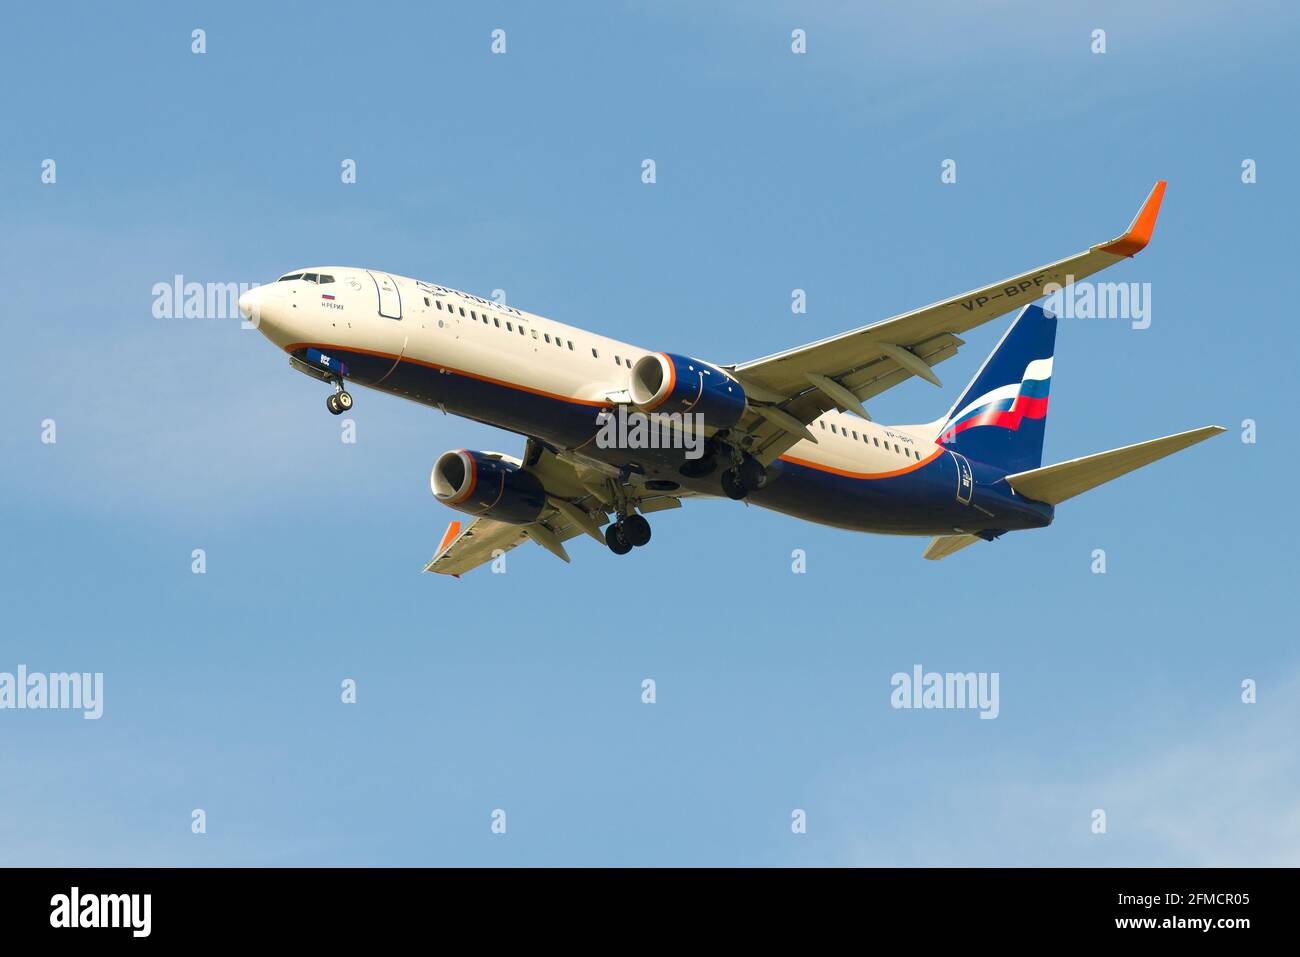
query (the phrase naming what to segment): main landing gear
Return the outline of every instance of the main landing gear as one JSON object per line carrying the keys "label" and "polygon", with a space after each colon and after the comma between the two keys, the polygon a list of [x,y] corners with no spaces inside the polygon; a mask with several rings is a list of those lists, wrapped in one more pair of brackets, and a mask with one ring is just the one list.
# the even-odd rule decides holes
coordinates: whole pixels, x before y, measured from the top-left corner
{"label": "main landing gear", "polygon": [[651,528],[649,522],[641,514],[633,513],[609,525],[605,531],[606,544],[615,555],[625,555],[634,547],[642,546],[648,543],[651,537]]}
{"label": "main landing gear", "polygon": [[731,468],[724,472],[721,477],[722,490],[727,497],[734,500],[740,500],[764,487],[767,481],[766,470],[760,461],[746,454]]}
{"label": "main landing gear", "polygon": [[334,415],[340,415],[350,410],[353,405],[353,400],[350,394],[343,387],[342,380],[335,382],[335,392],[327,397],[326,406],[330,413]]}

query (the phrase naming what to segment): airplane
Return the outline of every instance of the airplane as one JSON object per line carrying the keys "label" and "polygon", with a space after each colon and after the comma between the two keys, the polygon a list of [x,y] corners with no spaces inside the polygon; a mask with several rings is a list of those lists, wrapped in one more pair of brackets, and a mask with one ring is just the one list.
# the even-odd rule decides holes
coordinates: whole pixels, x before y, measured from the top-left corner
{"label": "airplane", "polygon": [[[436,499],[471,518],[452,521],[424,570],[458,577],[529,539],[567,562],[566,541],[584,533],[620,556],[651,540],[647,515],[707,496],[741,500],[820,524],[857,531],[931,537],[922,557],[936,561],[979,541],[1052,524],[1056,504],[1224,431],[1212,425],[1042,467],[1042,454],[1057,321],[1033,300],[1135,255],[1149,243],[1167,183],[1159,181],[1123,236],[1064,259],[901,315],[762,358],[722,366],[680,353],[652,351],[448,287],[367,268],[326,265],[295,270],[241,295],[238,307],[299,371],[333,386],[325,405],[336,416],[354,408],[348,384],[361,385],[513,432],[525,439],[522,455],[461,449],[444,452],[433,465],[429,484]],[[945,415],[924,425],[882,425],[872,420],[863,403],[914,376],[940,386],[932,367],[958,353],[962,333],[1019,308],[1007,332]]]}

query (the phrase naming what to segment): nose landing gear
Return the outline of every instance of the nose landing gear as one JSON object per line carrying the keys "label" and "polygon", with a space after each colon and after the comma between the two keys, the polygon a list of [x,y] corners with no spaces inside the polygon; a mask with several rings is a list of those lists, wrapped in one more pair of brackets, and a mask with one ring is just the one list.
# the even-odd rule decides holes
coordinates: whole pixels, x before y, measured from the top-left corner
{"label": "nose landing gear", "polygon": [[340,415],[350,410],[353,405],[353,400],[350,394],[343,387],[342,380],[336,380],[335,385],[336,391],[327,397],[326,406],[330,413],[334,415]]}

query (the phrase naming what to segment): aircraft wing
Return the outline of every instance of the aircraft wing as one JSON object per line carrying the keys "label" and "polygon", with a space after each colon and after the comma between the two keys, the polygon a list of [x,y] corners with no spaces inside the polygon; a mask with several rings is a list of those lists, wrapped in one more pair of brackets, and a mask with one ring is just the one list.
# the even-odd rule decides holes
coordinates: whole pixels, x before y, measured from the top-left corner
{"label": "aircraft wing", "polygon": [[1115,240],[1090,247],[1086,251],[920,309],[783,352],[725,368],[745,387],[752,411],[740,425],[758,438],[752,447],[759,459],[769,463],[801,438],[817,439],[802,427],[832,407],[867,415],[862,402],[915,375],[940,385],[930,367],[954,355],[963,341],[958,335],[1045,295],[1049,284],[1065,286],[1134,255],[1149,243],[1165,189],[1166,181],[1157,182],[1127,231]]}
{"label": "aircraft wing", "polygon": [[[424,567],[423,571],[458,576],[493,560],[499,552],[503,553],[528,540],[526,526],[514,525],[480,517],[451,521],[434,556]],[[571,525],[564,534],[556,533],[556,537],[561,543],[581,533],[581,528]]]}
{"label": "aircraft wing", "polygon": [[[584,533],[604,545],[602,529],[616,509],[615,490],[608,473],[593,463],[562,457],[530,439],[522,465],[540,479],[547,493],[547,506],[534,524],[526,525],[503,523],[483,516],[452,520],[433,557],[424,567],[424,571],[457,577],[493,560],[499,552],[503,553],[530,539],[566,562],[570,560],[563,543]],[[634,510],[645,513],[680,507],[680,497],[627,486],[621,489]]]}

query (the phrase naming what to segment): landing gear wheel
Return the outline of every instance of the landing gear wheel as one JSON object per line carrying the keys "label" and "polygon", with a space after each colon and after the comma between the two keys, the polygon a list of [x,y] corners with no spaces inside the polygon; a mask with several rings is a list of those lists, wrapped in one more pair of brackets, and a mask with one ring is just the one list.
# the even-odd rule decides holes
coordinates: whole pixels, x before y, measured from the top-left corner
{"label": "landing gear wheel", "polygon": [[747,496],[748,490],[741,483],[740,478],[735,469],[729,469],[721,475],[721,484],[724,495],[733,500],[741,500]]}
{"label": "landing gear wheel", "polygon": [[615,555],[624,555],[631,551],[633,546],[624,536],[622,524],[617,522],[610,525],[605,532],[606,544]]}
{"label": "landing gear wheel", "polygon": [[766,485],[767,479],[766,470],[761,462],[751,456],[746,456],[736,470],[738,474],[740,484],[749,492],[758,491]]}
{"label": "landing gear wheel", "polygon": [[341,412],[347,412],[352,408],[353,400],[350,394],[345,390],[340,390],[335,394],[336,404]]}
{"label": "landing gear wheel", "polygon": [[327,398],[326,405],[329,412],[334,415],[339,415],[344,411],[340,406],[338,399],[338,394],[330,394]]}
{"label": "landing gear wheel", "polygon": [[631,514],[620,523],[623,538],[633,546],[638,547],[647,544],[651,537],[651,525],[641,514]]}

